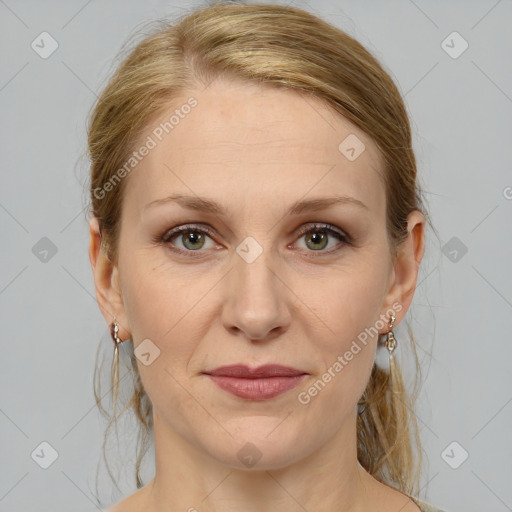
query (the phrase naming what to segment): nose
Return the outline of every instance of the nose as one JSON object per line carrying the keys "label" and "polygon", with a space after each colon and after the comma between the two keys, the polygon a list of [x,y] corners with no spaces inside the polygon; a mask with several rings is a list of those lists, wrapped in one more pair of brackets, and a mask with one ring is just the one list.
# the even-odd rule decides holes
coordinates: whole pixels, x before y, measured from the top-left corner
{"label": "nose", "polygon": [[264,250],[254,261],[250,262],[236,254],[234,258],[234,266],[225,280],[225,297],[222,315],[222,322],[225,328],[236,335],[241,335],[250,340],[270,340],[282,334],[289,328],[291,317],[289,302],[292,293],[287,287],[282,276],[272,268],[277,266],[272,264],[270,250]]}

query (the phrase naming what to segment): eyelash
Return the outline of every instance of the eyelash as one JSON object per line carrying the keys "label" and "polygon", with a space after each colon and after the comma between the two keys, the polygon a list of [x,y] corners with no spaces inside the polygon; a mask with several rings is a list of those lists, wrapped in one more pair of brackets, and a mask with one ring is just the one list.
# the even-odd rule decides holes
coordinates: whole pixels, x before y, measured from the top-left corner
{"label": "eyelash", "polygon": [[[169,244],[171,250],[179,254],[185,254],[192,257],[203,257],[199,254],[204,251],[183,250],[173,246],[169,243],[175,238],[181,234],[191,232],[205,234],[214,239],[215,234],[212,229],[207,226],[198,227],[193,225],[185,225],[174,228],[157,237],[154,242]],[[349,235],[339,230],[334,225],[323,223],[313,223],[313,224],[300,230],[298,234],[299,238],[307,234],[319,231],[326,231],[329,235],[333,235],[342,243],[334,248],[326,251],[322,250],[316,251],[306,251],[312,253],[317,252],[323,255],[329,255],[339,251],[344,245],[352,245],[352,239]],[[199,253],[197,255],[192,253]]]}

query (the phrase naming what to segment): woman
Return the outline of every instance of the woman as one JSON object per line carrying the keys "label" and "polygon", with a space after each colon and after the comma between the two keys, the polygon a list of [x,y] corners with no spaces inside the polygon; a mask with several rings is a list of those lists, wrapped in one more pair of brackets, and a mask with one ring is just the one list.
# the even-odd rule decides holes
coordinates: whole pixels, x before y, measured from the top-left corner
{"label": "woman", "polygon": [[[128,346],[133,366],[134,390],[130,404],[140,422],[142,439],[154,434],[156,468],[153,480],[144,486],[139,478],[141,453],[136,468],[138,491],[110,508],[110,512],[181,510],[197,511],[355,511],[407,512],[440,510],[415,498],[418,487],[421,449],[411,402],[392,354],[399,343],[392,330],[402,321],[412,301],[423,254],[428,217],[421,200],[407,112],[395,84],[374,57],[350,36],[301,9],[268,5],[233,5],[228,3],[200,9],[145,38],[121,64],[95,105],[89,128],[91,186],[90,255],[98,302],[114,340],[113,378],[114,405],[119,384],[119,345]],[[375,365],[378,345],[388,354],[389,366]]]}

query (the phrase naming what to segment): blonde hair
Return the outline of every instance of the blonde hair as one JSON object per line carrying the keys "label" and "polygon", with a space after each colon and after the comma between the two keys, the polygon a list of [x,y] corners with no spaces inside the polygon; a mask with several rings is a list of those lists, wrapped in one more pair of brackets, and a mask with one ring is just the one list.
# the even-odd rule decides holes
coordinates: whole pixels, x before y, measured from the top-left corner
{"label": "blonde hair", "polygon": [[[117,251],[123,193],[129,177],[125,178],[110,192],[100,199],[94,191],[102,188],[128,159],[137,139],[153,117],[164,111],[177,96],[199,84],[207,84],[220,75],[292,89],[310,94],[356,125],[372,138],[383,156],[388,241],[393,255],[407,236],[407,215],[417,209],[430,222],[422,201],[411,138],[410,124],[403,100],[394,82],[378,61],[361,44],[341,30],[299,8],[261,4],[242,5],[222,3],[192,11],[173,24],[162,21],[162,26],[139,42],[119,66],[99,98],[91,115],[88,136],[88,145],[91,163],[91,212],[98,219],[102,235],[102,246],[112,263],[117,264]],[[360,400],[362,410],[357,419],[357,450],[359,463],[377,480],[397,488],[411,497],[418,492],[422,455],[417,423],[412,409],[417,395],[407,392],[400,371],[393,362],[389,373],[374,365],[368,384]],[[133,352],[131,358],[134,380],[133,394],[121,413],[132,408],[140,424],[135,472],[137,489],[143,486],[139,473],[142,459],[147,450],[152,428],[152,406],[140,380]],[[94,383],[97,404],[110,421],[105,434],[105,442],[112,423],[118,421],[114,410],[112,415],[101,406],[101,386],[95,366]],[[415,390],[420,369],[412,332],[408,325],[416,372]],[[117,400],[118,381],[112,383],[114,406]]]}

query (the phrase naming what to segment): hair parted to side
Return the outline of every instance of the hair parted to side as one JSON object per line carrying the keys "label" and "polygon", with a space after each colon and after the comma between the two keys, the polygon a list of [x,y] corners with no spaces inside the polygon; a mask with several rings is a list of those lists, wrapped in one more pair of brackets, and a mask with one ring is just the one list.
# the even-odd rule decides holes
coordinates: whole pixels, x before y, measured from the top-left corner
{"label": "hair parted to side", "polygon": [[[338,28],[301,9],[275,5],[218,3],[211,6],[196,9],[173,23],[167,22],[136,45],[116,70],[94,107],[88,127],[88,146],[91,163],[90,212],[98,219],[102,235],[102,247],[114,265],[118,262],[118,239],[124,190],[129,176],[121,180],[113,190],[101,198],[94,191],[102,188],[128,159],[138,138],[151,120],[192,87],[205,87],[219,75],[287,88],[311,94],[356,125],[372,138],[383,156],[388,240],[392,256],[407,236],[407,215],[414,210],[422,212],[430,224],[421,196],[412,144],[409,120],[403,100],[394,82],[378,61],[361,44]],[[414,393],[407,392],[399,369],[393,364],[390,374],[374,365],[368,384],[360,401],[363,411],[357,418],[358,461],[377,480],[399,489],[414,498],[419,488],[422,453],[417,423],[413,411],[420,368],[412,332],[408,325],[416,371]],[[120,414],[132,408],[140,425],[135,473],[137,488],[144,486],[139,474],[141,462],[147,450],[152,428],[152,408],[141,382],[131,346],[131,374],[134,378],[132,396]],[[98,406],[110,419],[105,435],[105,443],[111,426],[120,417],[106,411],[101,404],[101,390],[96,358],[94,392]],[[117,384],[112,382],[114,406],[118,398]]]}

